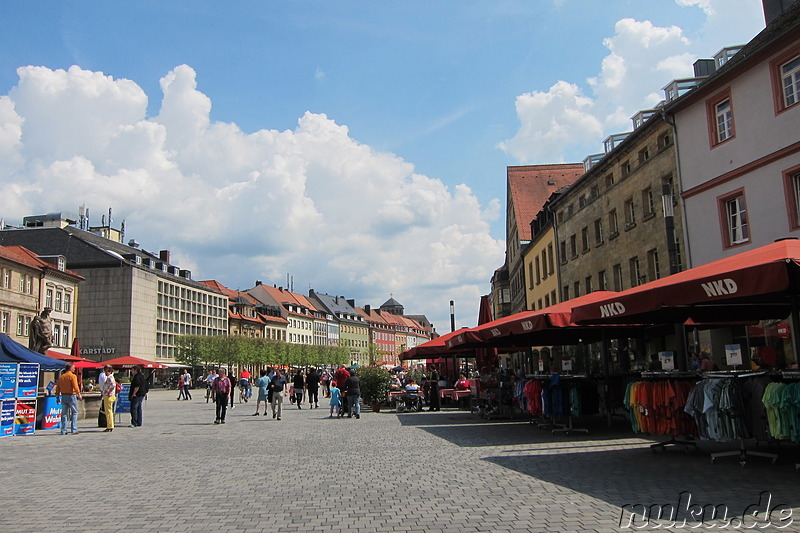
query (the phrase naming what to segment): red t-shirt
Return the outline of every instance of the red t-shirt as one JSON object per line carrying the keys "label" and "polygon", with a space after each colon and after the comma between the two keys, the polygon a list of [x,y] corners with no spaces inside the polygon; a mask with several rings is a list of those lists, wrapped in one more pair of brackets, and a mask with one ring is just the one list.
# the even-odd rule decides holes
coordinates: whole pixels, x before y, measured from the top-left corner
{"label": "red t-shirt", "polygon": [[251,376],[251,374],[249,371],[245,370],[241,372],[241,379],[249,380]]}

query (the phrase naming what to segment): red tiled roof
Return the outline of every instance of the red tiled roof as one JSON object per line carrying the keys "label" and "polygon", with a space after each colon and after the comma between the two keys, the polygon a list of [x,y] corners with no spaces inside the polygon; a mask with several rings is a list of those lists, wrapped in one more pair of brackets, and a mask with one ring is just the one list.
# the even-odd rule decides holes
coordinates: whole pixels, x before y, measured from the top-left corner
{"label": "red tiled roof", "polygon": [[568,164],[532,165],[524,166],[507,166],[508,193],[513,206],[520,240],[529,241],[531,237],[530,223],[537,215],[551,194],[565,186],[569,186],[584,174],[584,168],[582,163],[570,163]]}
{"label": "red tiled roof", "polygon": [[282,317],[277,317],[270,315],[259,314],[259,316],[265,323],[267,322],[271,322],[280,324],[285,325],[288,323],[288,320]]}
{"label": "red tiled roof", "polygon": [[[41,269],[58,270],[54,265],[42,260],[32,251],[22,246],[13,245],[15,246],[0,246],[0,257],[35,269]],[[64,270],[64,273],[68,274],[82,280],[86,278],[69,270]]]}

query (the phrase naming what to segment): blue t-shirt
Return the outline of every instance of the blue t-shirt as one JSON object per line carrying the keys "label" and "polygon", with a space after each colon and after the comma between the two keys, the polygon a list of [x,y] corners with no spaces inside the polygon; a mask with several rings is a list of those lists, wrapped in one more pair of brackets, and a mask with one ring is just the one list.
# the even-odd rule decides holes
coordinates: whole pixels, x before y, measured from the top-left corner
{"label": "blue t-shirt", "polygon": [[331,394],[330,405],[339,405],[341,404],[340,397],[340,390],[334,386],[333,385],[330,389]]}

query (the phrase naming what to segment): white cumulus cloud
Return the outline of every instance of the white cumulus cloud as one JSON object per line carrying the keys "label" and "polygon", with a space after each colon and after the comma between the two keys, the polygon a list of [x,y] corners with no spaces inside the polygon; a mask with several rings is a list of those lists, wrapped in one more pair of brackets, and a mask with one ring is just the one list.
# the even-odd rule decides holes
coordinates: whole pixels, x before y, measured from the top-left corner
{"label": "white cumulus cloud", "polygon": [[234,288],[248,288],[257,280],[284,285],[287,272],[294,278],[296,292],[307,292],[308,288],[355,297],[358,304],[380,305],[392,291],[411,313],[425,313],[444,331],[451,298],[475,307],[464,311],[464,325],[474,325],[478,301],[494,269],[502,263],[504,245],[490,236],[490,222],[498,215],[497,201],[482,207],[468,186],[447,187],[438,179],[416,173],[412,164],[390,153],[380,152],[352,138],[348,129],[322,114],[307,112],[293,130],[242,132],[234,123],[210,121],[211,100],[199,90],[195,70],[182,64],[161,79],[163,96],[157,117],[146,116],[148,97],[136,83],[73,66],[67,71],[38,67],[20,67],[18,85],[0,99],[0,216],[10,223],[26,215],[90,207],[95,225],[110,206],[114,208],[115,220],[126,219],[126,239],[135,238],[146,250],[172,249],[174,262],[193,271],[195,279],[214,278]]}
{"label": "white cumulus cloud", "polygon": [[547,163],[582,160],[585,156],[601,151],[604,136],[631,130],[630,118],[640,110],[651,108],[664,98],[662,88],[675,78],[693,76],[692,65],[698,57],[710,57],[724,46],[740,44],[750,40],[763,26],[763,17],[760,13],[760,3],[746,0],[677,0],[678,5],[702,10],[707,19],[700,30],[690,37],[678,25],[658,26],[649,21],[624,18],[615,23],[613,35],[604,39],[602,44],[609,52],[600,63],[598,74],[580,82],[557,81],[546,91],[534,90],[516,97],[516,109],[520,125],[515,137],[498,145],[521,163]]}

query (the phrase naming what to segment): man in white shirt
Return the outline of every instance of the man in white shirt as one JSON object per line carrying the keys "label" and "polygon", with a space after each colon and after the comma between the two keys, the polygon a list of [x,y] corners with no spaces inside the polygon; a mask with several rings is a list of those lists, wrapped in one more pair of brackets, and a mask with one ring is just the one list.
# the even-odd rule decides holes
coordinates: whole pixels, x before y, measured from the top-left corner
{"label": "man in white shirt", "polygon": [[209,399],[213,399],[213,395],[212,386],[214,382],[218,376],[215,369],[211,369],[208,375],[204,381],[206,383],[207,391],[206,398],[206,402],[209,403]]}

